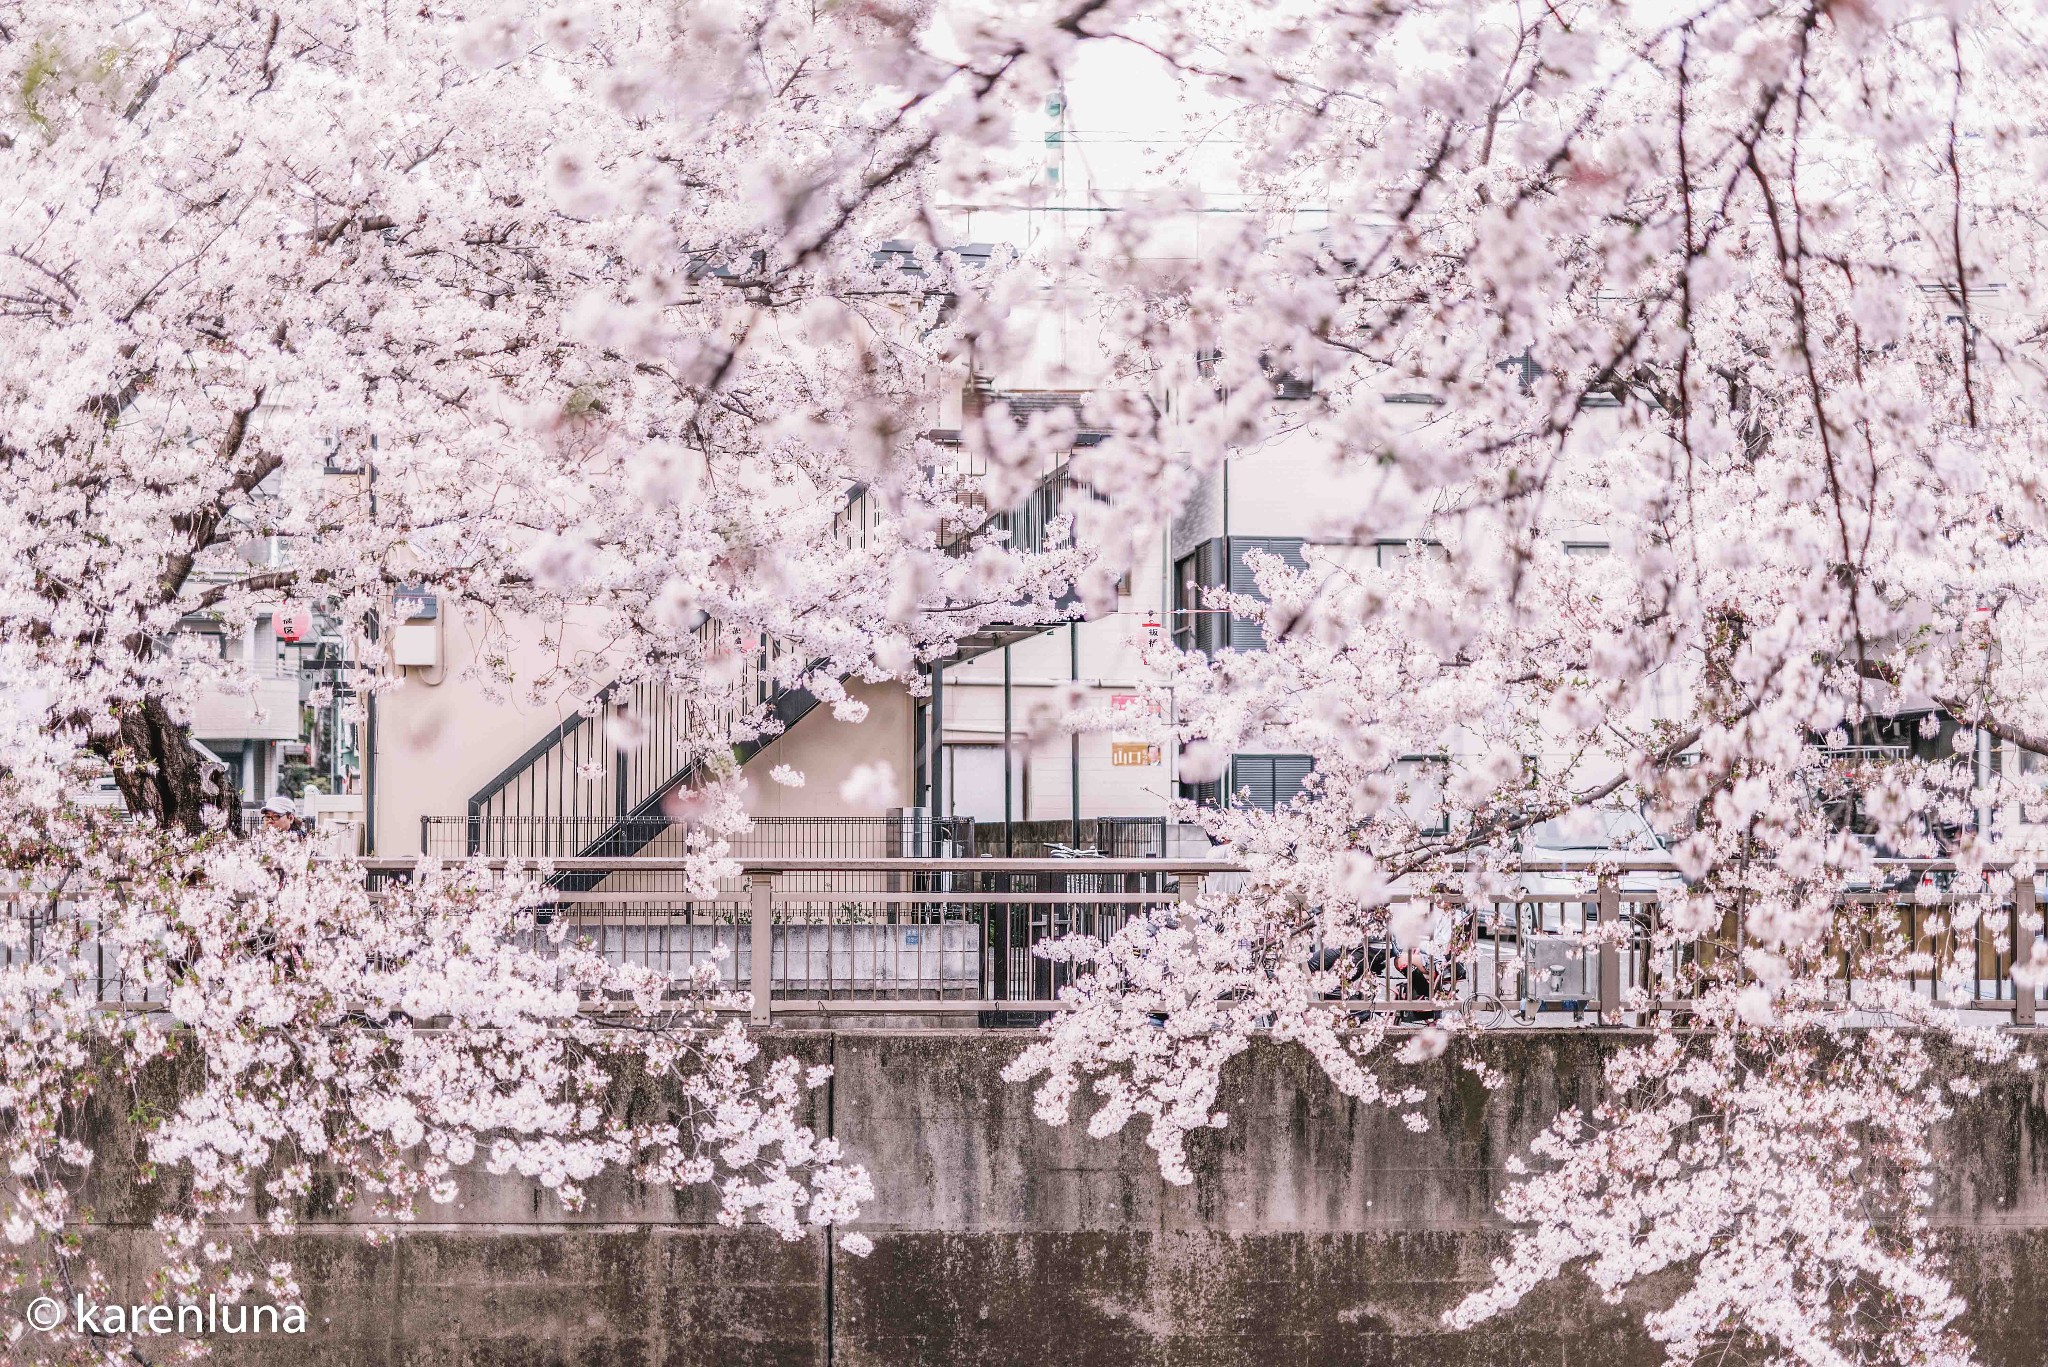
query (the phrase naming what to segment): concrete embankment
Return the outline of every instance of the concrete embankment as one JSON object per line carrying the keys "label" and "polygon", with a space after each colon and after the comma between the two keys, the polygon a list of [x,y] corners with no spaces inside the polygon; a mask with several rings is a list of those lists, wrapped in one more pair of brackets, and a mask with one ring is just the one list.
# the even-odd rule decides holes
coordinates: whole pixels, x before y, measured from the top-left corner
{"label": "concrete embankment", "polygon": [[[1391,1113],[1343,1099],[1300,1051],[1261,1043],[1230,1068],[1227,1129],[1197,1137],[1193,1188],[1164,1185],[1138,1126],[1105,1142],[1034,1120],[1028,1091],[998,1076],[1022,1040],[996,1032],[776,1032],[772,1048],[836,1066],[832,1087],[815,1095],[813,1120],[873,1171],[877,1194],[862,1224],[876,1252],[856,1260],[816,1236],[797,1243],[716,1225],[713,1202],[620,1180],[597,1184],[585,1209],[571,1215],[527,1181],[472,1174],[456,1207],[434,1207],[383,1247],[366,1242],[359,1220],[313,1209],[294,1249],[310,1317],[305,1334],[215,1339],[217,1361],[283,1367],[539,1367],[543,1364],[665,1367],[1136,1364],[1212,1367],[1641,1367],[1662,1357],[1636,1326],[1644,1301],[1608,1306],[1574,1273],[1477,1331],[1452,1334],[1438,1317],[1486,1276],[1509,1233],[1495,1212],[1506,1160],[1564,1107],[1594,1096],[1603,1055],[1627,1037],[1568,1031],[1503,1033],[1473,1045],[1510,1081],[1489,1094],[1451,1056],[1423,1069],[1432,1129],[1414,1135]],[[1937,1217],[1987,1365],[2033,1367],[2048,1358],[2048,1098],[2039,1074],[2006,1067],[1942,1135],[1943,1177]],[[95,1124],[111,1141],[93,1184],[94,1242],[124,1283],[138,1287],[149,1265],[152,1191],[133,1184],[127,1122],[109,1109]],[[659,1089],[626,1078],[617,1103],[629,1111],[661,1105]]]}

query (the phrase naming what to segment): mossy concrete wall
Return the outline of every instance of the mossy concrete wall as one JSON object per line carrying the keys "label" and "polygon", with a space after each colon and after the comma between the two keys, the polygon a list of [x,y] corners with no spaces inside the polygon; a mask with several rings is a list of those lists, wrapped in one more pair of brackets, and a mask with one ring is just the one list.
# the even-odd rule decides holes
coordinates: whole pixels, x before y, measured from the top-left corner
{"label": "mossy concrete wall", "polygon": [[[1226,1081],[1230,1126],[1193,1144],[1196,1186],[1164,1185],[1138,1125],[1107,1141],[1035,1120],[1029,1091],[999,1077],[1023,1041],[1011,1034],[960,1032],[775,1032],[772,1047],[837,1068],[812,1117],[873,1172],[877,1195],[861,1225],[877,1248],[855,1260],[816,1236],[797,1243],[716,1225],[713,1201],[617,1180],[597,1184],[585,1209],[572,1215],[524,1180],[474,1176],[456,1207],[434,1209],[383,1247],[366,1242],[360,1219],[315,1211],[295,1243],[311,1326],[305,1335],[216,1341],[217,1361],[288,1367],[600,1367],[1158,1364],[1179,1367],[1642,1367],[1661,1358],[1636,1325],[1645,1301],[1608,1306],[1573,1274],[1477,1332],[1451,1334],[1439,1315],[1484,1280],[1508,1233],[1495,1211],[1504,1165],[1564,1106],[1592,1099],[1604,1054],[1627,1037],[1567,1031],[1506,1033],[1475,1044],[1510,1082],[1489,1095],[1451,1057],[1430,1066],[1427,1134],[1340,1096],[1299,1050],[1261,1044],[1233,1064]],[[2048,1357],[2048,1115],[2041,1076],[2008,1068],[1943,1136],[1944,1176],[1938,1215],[1987,1365],[2033,1367]],[[126,1120],[109,1112],[95,1122],[113,1144],[93,1183],[94,1243],[132,1286],[147,1274],[151,1193],[122,1161]],[[621,1107],[658,1103],[657,1089],[622,1079]]]}

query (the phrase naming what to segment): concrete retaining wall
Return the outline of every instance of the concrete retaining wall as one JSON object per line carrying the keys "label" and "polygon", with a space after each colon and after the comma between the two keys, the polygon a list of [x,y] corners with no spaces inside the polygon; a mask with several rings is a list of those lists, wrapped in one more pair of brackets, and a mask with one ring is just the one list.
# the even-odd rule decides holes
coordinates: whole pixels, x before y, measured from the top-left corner
{"label": "concrete retaining wall", "polygon": [[[1037,1123],[1027,1090],[1003,1084],[998,1072],[1022,1043],[1014,1035],[936,1032],[775,1032],[774,1047],[838,1069],[814,1116],[873,1171],[878,1194],[862,1226],[877,1244],[873,1257],[854,1260],[817,1237],[788,1245],[761,1231],[718,1228],[711,1202],[618,1180],[598,1187],[585,1210],[570,1216],[524,1181],[475,1177],[458,1205],[374,1248],[350,1222],[314,1215],[295,1251],[312,1323],[305,1336],[216,1343],[220,1362],[365,1367],[830,1364],[834,1367],[1062,1363],[1405,1367],[1638,1367],[1661,1359],[1634,1324],[1642,1305],[1605,1306],[1575,1274],[1474,1334],[1449,1334],[1437,1316],[1485,1276],[1506,1235],[1494,1209],[1504,1162],[1562,1106],[1590,1098],[1613,1037],[1571,1031],[1506,1033],[1478,1045],[1513,1082],[1489,1095],[1449,1058],[1429,1067],[1434,1130],[1412,1135],[1391,1114],[1346,1102],[1298,1050],[1258,1046],[1229,1075],[1230,1126],[1195,1145],[1196,1187],[1163,1185],[1138,1128],[1107,1142]],[[2025,1367],[2047,1360],[2048,1118],[2040,1075],[2008,1070],[1952,1129],[1939,1215],[1988,1365]],[[135,1186],[114,1142],[93,1184],[94,1241],[135,1286],[146,1271],[151,1193]],[[657,1091],[630,1078],[619,1085],[622,1108],[658,1104]],[[110,1111],[95,1124],[118,1141],[126,1123]]]}

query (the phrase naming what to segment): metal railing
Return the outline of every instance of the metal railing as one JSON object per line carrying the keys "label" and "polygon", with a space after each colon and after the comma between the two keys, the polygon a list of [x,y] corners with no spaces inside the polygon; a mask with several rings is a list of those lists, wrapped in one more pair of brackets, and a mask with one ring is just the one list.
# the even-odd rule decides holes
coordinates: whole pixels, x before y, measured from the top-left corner
{"label": "metal railing", "polygon": [[[1195,900],[1216,880],[1245,872],[1228,862],[1162,859],[810,858],[745,854],[736,871],[705,894],[686,885],[695,861],[674,857],[561,860],[542,915],[549,925],[608,958],[683,976],[712,961],[729,989],[751,993],[751,1017],[927,1014],[988,1025],[1025,1023],[1055,1009],[1077,969],[1038,952],[1067,935],[1106,940],[1141,915]],[[1658,879],[1674,888],[1677,874],[1660,862],[1589,865],[1560,861],[1522,866],[1523,888],[1473,900],[1435,886],[1403,888],[1394,900],[1428,900],[1452,923],[1442,954],[1412,965],[1386,940],[1311,953],[1310,966],[1332,974],[1331,1008],[1359,1017],[1390,1011],[1409,1021],[1457,1012],[1481,1027],[1527,1023],[1640,1024],[1657,1012],[1682,1016],[1696,1006],[1684,985],[1739,964],[1742,909],[1731,906],[1718,934],[1682,942],[1665,935]],[[1859,1011],[1857,953],[1880,939],[1914,956],[1905,982],[1928,999],[2034,1026],[2038,1004],[2034,987],[2013,977],[2013,964],[2032,960],[2042,894],[2034,877],[2019,877],[2006,899],[1958,898],[1938,885],[1954,877],[1953,864],[1896,860],[1875,885],[1839,900],[1832,976],[1843,1011]],[[32,955],[55,910],[46,900],[15,893],[0,908],[22,931],[0,965]],[[97,958],[89,989],[107,1004],[143,1005],[89,934],[78,953]],[[363,860],[373,890],[414,875],[414,860]]]}
{"label": "metal railing", "polygon": [[[720,948],[729,986],[753,992],[753,1014],[978,1013],[983,1024],[1007,1023],[1057,1008],[1072,967],[1040,956],[1041,945],[1072,934],[1107,940],[1134,916],[1198,897],[1207,880],[1243,874],[1240,865],[1175,859],[746,858],[713,897],[696,899],[681,890],[686,861],[558,861],[557,868],[579,875],[580,892],[560,896],[550,913],[606,956],[680,973]],[[1731,908],[1720,934],[1696,941],[1670,943],[1659,891],[1648,883],[1677,876],[1666,861],[1532,861],[1521,868],[1527,890],[1470,901],[1451,890],[1407,888],[1394,901],[1425,899],[1443,908],[1454,924],[1446,957],[1423,971],[1408,968],[1385,940],[1321,957],[1340,983],[1329,1000],[1350,1014],[1392,1012],[1409,1019],[1462,1012],[1480,1025],[1637,1023],[1656,1011],[1685,1013],[1696,1004],[1660,989],[1740,949],[1740,909]],[[1926,963],[1906,980],[1930,998],[1948,1000],[1958,980],[1966,1009],[2004,1013],[2018,1026],[2035,1023],[2036,994],[2011,976],[2013,962],[2031,957],[2040,892],[2028,878],[1999,904],[1960,903],[1945,893],[1926,903],[1900,882],[1949,877],[1954,867],[1940,861],[1898,861],[1871,890],[1849,893],[1842,901],[1880,919]],[[1856,1009],[1855,945],[1837,945],[1844,1009]],[[769,955],[753,957],[754,932],[768,926]],[[398,877],[408,866],[394,860],[384,871]],[[1859,932],[1869,938],[1879,921],[1867,920]]]}
{"label": "metal railing", "polygon": [[[609,687],[598,696],[590,715],[575,713],[549,732],[468,799],[465,852],[530,857],[579,854],[587,843],[489,847],[482,838],[488,832],[514,830],[538,838],[568,837],[588,826],[593,838],[658,796],[676,773],[688,764],[694,732],[689,704],[657,683]],[[606,713],[617,714],[608,727]]]}
{"label": "metal railing", "polygon": [[1056,848],[1074,849],[1109,858],[1155,858],[1165,856],[1168,825],[1166,817],[1097,817],[1089,818],[977,823],[974,835],[982,854],[1008,858],[1051,858]]}
{"label": "metal railing", "polygon": [[[934,822],[922,808],[907,808],[883,816],[755,817],[750,830],[724,837],[738,859],[929,857],[933,856],[1047,858],[1060,846],[1113,858],[1163,857],[1169,821],[1163,817],[1099,817],[1002,823],[955,817]],[[657,815],[616,820],[604,815],[477,814],[473,816],[421,816],[419,852],[448,859],[475,854],[517,858],[613,857],[586,852],[609,833],[633,851],[672,852],[697,829]]]}
{"label": "metal railing", "polygon": [[958,554],[983,532],[992,529],[1000,531],[1009,546],[1021,552],[1036,554],[1046,550],[1052,525],[1062,514],[1073,489],[1069,466],[1063,461],[1040,478],[1018,506],[1003,510],[990,510],[979,525],[946,537],[942,547],[949,553]]}
{"label": "metal railing", "polygon": [[[600,815],[562,815],[422,816],[420,852],[448,859],[480,854],[492,857],[563,858],[582,852],[608,834],[619,836],[635,851],[675,854],[701,834],[698,827],[657,815],[616,820]],[[888,815],[835,817],[756,817],[747,831],[722,836],[737,859],[769,859],[790,857],[858,859],[931,856],[941,852],[934,839],[944,843],[946,852],[969,857],[976,853],[976,824],[970,819],[933,822],[922,809],[908,808]]]}
{"label": "metal railing", "polygon": [[[555,860],[555,884],[573,889],[550,893],[544,915],[606,958],[683,976],[705,961],[716,962],[726,987],[752,993],[752,1018],[765,1023],[777,1013],[973,1015],[992,1025],[1008,1013],[1051,1011],[1075,971],[1036,952],[1049,940],[1079,934],[1106,940],[1142,911],[1196,896],[1206,875],[1237,871],[1234,865],[1153,859],[741,858],[737,872],[704,897],[687,889],[688,859],[649,854],[629,860]],[[382,877],[402,877],[414,867],[408,861],[372,860],[366,866]],[[757,939],[766,939],[768,954],[754,956]]]}

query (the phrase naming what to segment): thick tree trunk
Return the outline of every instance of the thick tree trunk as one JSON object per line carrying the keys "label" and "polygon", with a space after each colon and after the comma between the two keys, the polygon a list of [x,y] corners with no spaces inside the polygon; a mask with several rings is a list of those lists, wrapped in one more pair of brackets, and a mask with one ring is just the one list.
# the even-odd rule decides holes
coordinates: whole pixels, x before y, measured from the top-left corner
{"label": "thick tree trunk", "polygon": [[[119,732],[95,742],[92,748],[111,764],[117,785],[130,811],[167,829],[195,835],[220,824],[219,810],[231,804],[232,796],[223,772],[193,747],[187,726],[174,721],[159,699],[152,697],[121,707]],[[205,813],[208,807],[216,809],[210,824]]]}

